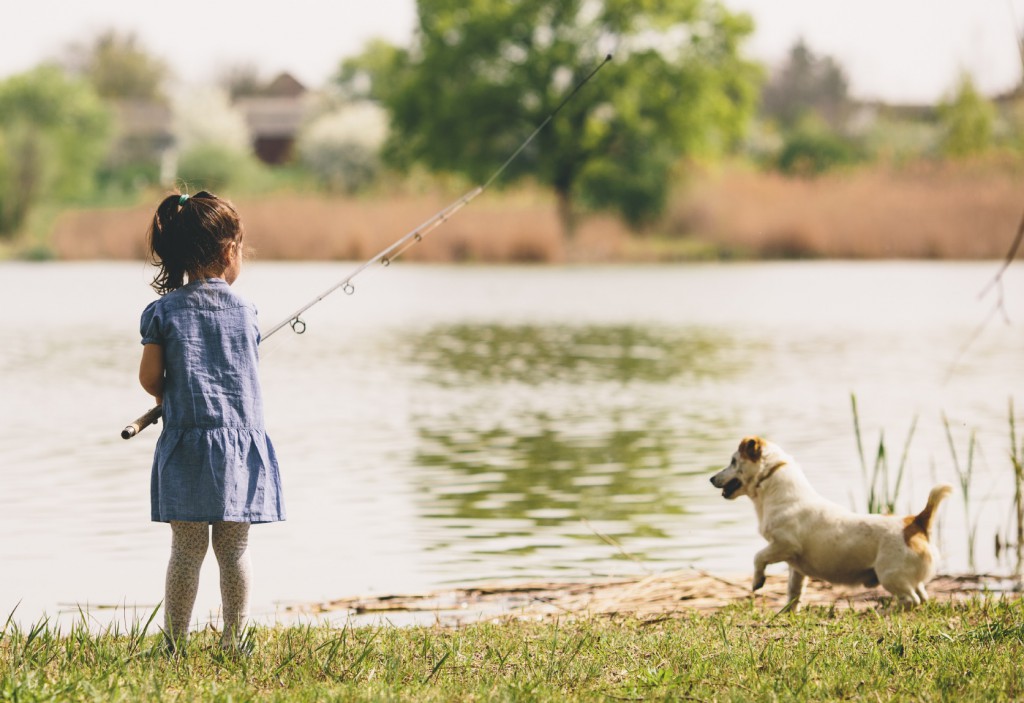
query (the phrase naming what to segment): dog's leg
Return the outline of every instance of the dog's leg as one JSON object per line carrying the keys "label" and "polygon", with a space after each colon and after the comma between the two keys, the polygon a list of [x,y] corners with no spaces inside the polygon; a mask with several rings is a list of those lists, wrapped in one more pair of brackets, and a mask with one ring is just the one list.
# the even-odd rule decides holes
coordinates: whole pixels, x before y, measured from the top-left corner
{"label": "dog's leg", "polygon": [[916,593],[922,603],[929,599],[929,595],[926,590],[923,582],[918,584],[915,590]]}
{"label": "dog's leg", "polygon": [[[919,590],[923,590],[923,584],[906,578],[893,570],[878,574],[881,585],[892,594],[897,597],[899,606],[904,609],[909,609],[921,603],[922,599]],[[924,597],[927,598],[927,592]]]}
{"label": "dog's leg", "polygon": [[909,610],[920,604],[921,601],[919,596],[913,588],[905,589],[895,589],[887,588],[895,597],[890,606],[887,610]]}
{"label": "dog's leg", "polygon": [[805,579],[805,575],[801,573],[790,565],[787,593],[787,603],[780,612],[796,612],[799,608],[799,601],[802,594]]}
{"label": "dog's leg", "polygon": [[756,553],[754,563],[755,568],[753,580],[753,591],[758,591],[764,584],[766,579],[765,572],[766,565],[787,561],[794,556],[793,550],[786,546],[775,543],[771,543],[764,548]]}

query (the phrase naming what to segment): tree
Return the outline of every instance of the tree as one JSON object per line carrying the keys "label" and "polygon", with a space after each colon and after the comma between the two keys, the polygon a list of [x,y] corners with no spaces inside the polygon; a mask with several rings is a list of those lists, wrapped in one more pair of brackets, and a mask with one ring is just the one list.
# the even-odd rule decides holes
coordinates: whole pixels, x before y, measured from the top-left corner
{"label": "tree", "polygon": [[131,33],[122,34],[115,30],[108,30],[98,34],[91,44],[72,46],[68,53],[68,64],[73,72],[86,78],[95,88],[101,97],[108,99],[136,99],[162,102],[166,100],[163,85],[169,74],[169,69],[163,61],[151,55],[140,45],[136,36]]}
{"label": "tree", "polygon": [[528,175],[554,189],[565,229],[571,235],[577,203],[618,211],[636,225],[655,217],[664,206],[673,169],[682,158],[734,147],[754,106],[758,68],[739,57],[739,45],[753,27],[747,15],[732,15],[716,0],[523,0],[514,3],[456,0],[419,0],[417,40],[412,51],[385,50],[379,45],[342,71],[343,77],[373,79],[366,93],[381,100],[391,115],[392,130],[384,153],[398,167],[420,162],[433,169],[459,173],[479,182],[489,176],[554,109],[573,86],[604,58],[604,49],[614,47],[616,57],[505,172],[508,181]]}
{"label": "tree", "polygon": [[943,154],[955,158],[968,156],[985,151],[991,145],[996,108],[977,91],[970,76],[965,73],[960,77],[956,91],[952,98],[940,104],[938,113],[943,132],[940,148]]}
{"label": "tree", "polygon": [[10,236],[19,228],[33,205],[43,199],[65,199],[79,197],[92,189],[95,172],[102,161],[111,131],[111,118],[93,89],[83,82],[70,78],[54,66],[44,66],[0,82],[0,236]]}
{"label": "tree", "polygon": [[833,130],[841,130],[849,111],[848,80],[842,68],[830,57],[815,56],[803,39],[799,39],[792,47],[786,62],[771,77],[765,86],[762,96],[762,111],[765,116],[775,119],[783,129],[794,129],[806,117],[815,115],[829,124]]}
{"label": "tree", "polygon": [[334,78],[334,82],[341,90],[341,97],[348,100],[371,100],[382,101],[393,87],[392,80],[407,68],[408,56],[407,52],[381,39],[373,39],[366,43],[361,54],[344,60]]}

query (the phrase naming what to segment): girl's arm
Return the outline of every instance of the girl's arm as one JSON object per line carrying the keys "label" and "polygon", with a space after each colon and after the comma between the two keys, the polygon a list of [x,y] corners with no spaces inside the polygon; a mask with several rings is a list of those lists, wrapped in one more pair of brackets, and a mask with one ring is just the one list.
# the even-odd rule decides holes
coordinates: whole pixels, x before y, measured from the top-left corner
{"label": "girl's arm", "polygon": [[155,398],[159,405],[162,401],[162,397],[164,386],[164,366],[162,346],[157,344],[144,344],[139,376],[140,383],[145,391]]}

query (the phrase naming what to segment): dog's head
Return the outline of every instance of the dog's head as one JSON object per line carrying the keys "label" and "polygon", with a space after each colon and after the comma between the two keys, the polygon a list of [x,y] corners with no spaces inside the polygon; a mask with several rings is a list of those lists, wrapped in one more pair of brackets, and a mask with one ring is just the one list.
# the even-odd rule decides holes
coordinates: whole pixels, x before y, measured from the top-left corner
{"label": "dog's head", "polygon": [[742,495],[753,495],[760,481],[781,466],[776,455],[780,455],[781,451],[772,443],[760,437],[750,436],[741,441],[728,466],[717,473],[711,479],[711,483],[717,488],[722,489],[722,496],[727,499],[734,499]]}

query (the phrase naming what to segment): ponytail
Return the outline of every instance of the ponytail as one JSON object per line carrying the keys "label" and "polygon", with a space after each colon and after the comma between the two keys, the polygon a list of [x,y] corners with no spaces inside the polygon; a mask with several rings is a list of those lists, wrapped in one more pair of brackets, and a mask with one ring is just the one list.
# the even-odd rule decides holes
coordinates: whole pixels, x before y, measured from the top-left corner
{"label": "ponytail", "polygon": [[151,262],[159,267],[151,286],[162,295],[182,287],[186,276],[192,279],[214,265],[227,264],[227,248],[229,243],[238,241],[241,234],[241,225],[237,212],[229,202],[205,191],[201,191],[193,196],[182,194],[169,195],[158,205],[151,224],[148,237]]}

